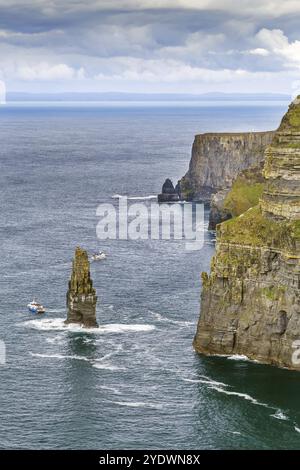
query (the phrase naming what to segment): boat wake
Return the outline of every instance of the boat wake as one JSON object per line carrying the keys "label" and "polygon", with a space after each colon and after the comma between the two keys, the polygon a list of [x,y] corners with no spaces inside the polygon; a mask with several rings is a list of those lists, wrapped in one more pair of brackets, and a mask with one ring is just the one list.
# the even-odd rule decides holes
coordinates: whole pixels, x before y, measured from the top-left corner
{"label": "boat wake", "polygon": [[104,370],[102,369],[113,371],[123,371],[127,369],[125,367],[117,366],[109,364],[101,363],[102,364],[95,363],[97,364],[93,364],[93,367],[97,369]]}
{"label": "boat wake", "polygon": [[145,408],[158,409],[162,409],[163,407],[163,405],[162,404],[158,404],[146,402],[138,402],[120,401],[113,401],[112,403],[116,404],[120,406],[123,406],[137,408]]}
{"label": "boat wake", "polygon": [[90,363],[94,368],[103,370],[118,371],[126,370],[126,368],[121,366],[117,366],[107,361],[112,357],[116,355],[121,351],[122,347],[118,346],[116,350],[111,352],[100,358],[89,358],[85,356],[73,355],[62,354],[56,353],[51,354],[49,353],[37,353],[29,352],[32,357],[48,359],[71,360],[82,361]]}

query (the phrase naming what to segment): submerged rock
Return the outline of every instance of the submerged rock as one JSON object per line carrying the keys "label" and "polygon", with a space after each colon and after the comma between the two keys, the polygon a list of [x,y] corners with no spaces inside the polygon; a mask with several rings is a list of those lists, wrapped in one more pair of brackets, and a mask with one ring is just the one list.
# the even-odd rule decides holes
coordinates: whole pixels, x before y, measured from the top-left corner
{"label": "submerged rock", "polygon": [[179,200],[178,187],[174,188],[174,186],[172,182],[169,178],[167,178],[164,183],[162,187],[162,193],[158,195],[158,202],[175,202]]}
{"label": "submerged rock", "polygon": [[232,354],[243,355],[262,362],[300,370],[299,354],[295,354],[300,336],[300,100],[291,105],[272,141],[271,145],[265,150],[264,178],[264,191],[258,204],[240,215],[217,226],[217,234],[216,253],[212,260],[210,274],[202,273],[201,311],[194,343],[197,352],[207,354]]}
{"label": "submerged rock", "polygon": [[66,323],[67,324],[73,323],[80,324],[85,327],[90,328],[99,327],[96,318],[96,306],[97,300],[96,291],[93,287],[93,283],[90,277],[90,266],[87,252],[79,247],[76,247],[75,256],[73,260],[71,278],[69,282],[69,288],[67,294],[67,307],[68,311]]}

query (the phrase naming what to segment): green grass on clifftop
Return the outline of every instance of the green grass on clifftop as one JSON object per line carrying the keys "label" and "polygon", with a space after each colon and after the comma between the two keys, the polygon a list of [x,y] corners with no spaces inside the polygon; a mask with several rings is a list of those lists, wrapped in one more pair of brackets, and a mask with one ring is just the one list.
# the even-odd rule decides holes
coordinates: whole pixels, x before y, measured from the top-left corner
{"label": "green grass on clifftop", "polygon": [[280,125],[279,130],[289,129],[291,130],[296,129],[294,130],[299,130],[300,126],[300,96],[298,96],[297,99],[296,103],[294,102],[291,104],[288,111],[283,118]]}
{"label": "green grass on clifftop", "polygon": [[264,187],[264,179],[262,175],[262,165],[257,165],[259,166],[252,167],[240,173],[234,182],[231,189],[227,195],[224,202],[224,209],[234,217],[238,216],[245,212],[250,208],[256,206],[259,202],[259,200],[262,195]]}
{"label": "green grass on clifftop", "polygon": [[264,185],[261,183],[247,184],[244,179],[240,179],[238,178],[233,185],[232,188],[226,197],[224,204],[224,208],[230,212],[234,218],[235,217],[247,211],[248,209],[257,205],[261,196],[262,196]]}
{"label": "green grass on clifftop", "polygon": [[259,206],[255,206],[240,216],[220,224],[217,229],[218,241],[236,244],[248,245],[256,247],[272,247],[289,251],[295,250],[295,243],[300,241],[300,221],[289,222],[287,221],[278,222],[263,216]]}

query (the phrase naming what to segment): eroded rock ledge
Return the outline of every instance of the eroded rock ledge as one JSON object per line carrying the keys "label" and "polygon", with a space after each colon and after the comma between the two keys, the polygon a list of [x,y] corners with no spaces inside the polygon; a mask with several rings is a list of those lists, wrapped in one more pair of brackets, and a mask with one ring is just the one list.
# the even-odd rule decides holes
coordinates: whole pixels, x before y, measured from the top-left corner
{"label": "eroded rock ledge", "polygon": [[293,360],[294,342],[300,339],[300,154],[300,101],[298,98],[290,107],[273,139],[272,143],[265,152],[264,177],[264,191],[259,204],[241,215],[217,226],[217,238],[216,253],[212,260],[210,274],[202,273],[201,311],[194,343],[197,352],[207,354],[242,354],[262,362],[300,370],[300,365]]}

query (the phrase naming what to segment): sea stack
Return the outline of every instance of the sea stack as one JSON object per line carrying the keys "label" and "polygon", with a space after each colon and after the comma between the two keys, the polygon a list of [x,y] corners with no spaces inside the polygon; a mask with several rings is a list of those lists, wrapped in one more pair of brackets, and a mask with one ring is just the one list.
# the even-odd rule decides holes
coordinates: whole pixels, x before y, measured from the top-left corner
{"label": "sea stack", "polygon": [[76,247],[75,256],[73,260],[71,278],[69,282],[69,288],[67,294],[67,307],[68,311],[66,324],[74,323],[82,325],[83,327],[92,328],[99,327],[96,318],[96,306],[97,300],[96,291],[93,286],[93,283],[90,276],[90,265],[87,252],[79,247]]}
{"label": "sea stack", "polygon": [[164,183],[162,187],[162,192],[158,196],[158,202],[161,203],[167,202],[165,203],[179,201],[179,195],[171,180],[167,178]]}
{"label": "sea stack", "polygon": [[212,260],[210,274],[202,273],[201,311],[194,346],[197,352],[206,354],[243,355],[259,361],[293,369],[300,370],[299,350],[300,330],[300,101],[298,97],[290,106],[273,138],[271,145],[266,149],[263,173],[264,179],[264,191],[258,205],[249,209],[242,214],[217,226],[217,236],[216,253]]}

